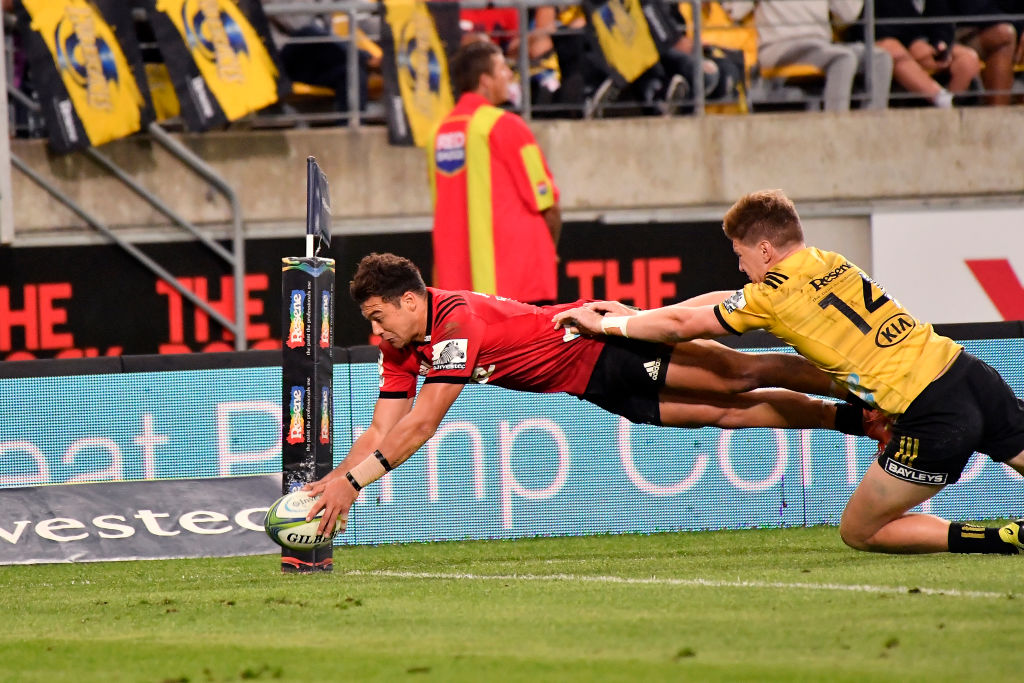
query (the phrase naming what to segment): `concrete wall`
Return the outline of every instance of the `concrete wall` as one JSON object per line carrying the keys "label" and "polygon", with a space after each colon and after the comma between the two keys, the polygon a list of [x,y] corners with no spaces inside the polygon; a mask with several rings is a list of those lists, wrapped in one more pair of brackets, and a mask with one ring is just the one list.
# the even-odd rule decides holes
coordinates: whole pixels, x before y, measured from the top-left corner
{"label": "concrete wall", "polygon": [[[782,187],[801,205],[827,214],[848,206],[851,214],[863,216],[872,202],[895,200],[925,202],[934,198],[1024,197],[1024,106],[953,110],[903,109],[880,112],[759,114],[755,115],[536,122],[532,124],[562,191],[563,208],[571,215],[638,210],[654,217],[716,217],[740,194],[757,188]],[[232,131],[180,136],[182,141],[237,188],[250,234],[267,234],[302,221],[305,209],[305,157],[315,155],[330,177],[336,222],[355,230],[404,229],[428,227],[430,210],[424,155],[417,149],[389,147],[382,127],[357,130],[321,129],[274,131]],[[82,155],[49,156],[42,141],[14,140],[12,152],[47,177],[106,224],[166,237],[167,220]],[[216,227],[229,222],[228,203],[146,136],[105,145],[101,150],[194,223]],[[18,171],[14,171],[15,244],[87,237],[92,231]],[[838,236],[844,227],[825,228]]]}

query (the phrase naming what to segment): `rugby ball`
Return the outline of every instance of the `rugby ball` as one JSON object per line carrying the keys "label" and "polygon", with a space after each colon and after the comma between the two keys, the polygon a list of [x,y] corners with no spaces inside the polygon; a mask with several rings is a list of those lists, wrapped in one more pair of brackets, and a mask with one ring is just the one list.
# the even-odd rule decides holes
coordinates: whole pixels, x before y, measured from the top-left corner
{"label": "rugby ball", "polygon": [[297,490],[281,497],[272,504],[266,514],[264,521],[264,528],[269,537],[284,548],[292,550],[307,550],[329,546],[337,534],[345,529],[345,521],[339,517],[332,532],[321,536],[316,533],[322,519],[322,512],[308,522],[306,517],[317,499],[305,491]]}

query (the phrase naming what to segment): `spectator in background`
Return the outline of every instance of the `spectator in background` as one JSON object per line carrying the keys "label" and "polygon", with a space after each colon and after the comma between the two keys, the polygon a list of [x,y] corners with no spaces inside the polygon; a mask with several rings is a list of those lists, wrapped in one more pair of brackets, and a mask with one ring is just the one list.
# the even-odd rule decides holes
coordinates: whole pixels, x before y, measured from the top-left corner
{"label": "spectator in background", "polygon": [[513,76],[499,47],[488,41],[475,41],[461,47],[450,63],[451,79],[459,101],[437,128],[429,148],[430,181],[434,203],[433,250],[436,287],[452,290],[472,290],[533,303],[554,302],[557,298],[557,264],[556,247],[561,227],[557,188],[540,149],[526,124],[516,115],[498,108],[509,99],[509,86]]}
{"label": "spectator in background", "polygon": [[[1012,21],[1018,40],[1014,56],[1014,65],[1024,67],[1024,19],[1019,18]],[[998,4],[1002,12],[1009,14],[1019,14],[1024,13],[1024,4],[1019,0],[998,0]]]}
{"label": "spectator in background", "polygon": [[[605,80],[604,59],[596,42],[590,39],[586,32],[586,18],[581,5],[567,5],[556,8],[554,24],[550,20],[549,16],[538,11],[535,20],[536,30],[546,32],[549,36],[558,61],[559,73],[559,90],[554,95],[554,102],[574,109],[582,115],[582,108],[588,96],[592,95]],[[544,97],[542,93],[534,98],[535,102],[543,102]],[[537,78],[538,84],[543,80]]]}
{"label": "spectator in background", "polygon": [[[1014,76],[1014,63],[1017,46],[1017,31],[1012,22],[995,19],[972,18],[1013,12],[1011,8],[1003,9],[1000,5],[1000,0],[957,0],[957,15],[965,18],[957,24],[956,37],[958,41],[974,49],[984,65],[981,76],[986,93],[986,103],[994,105],[1009,105]],[[1017,1],[1016,11],[1024,11],[1024,3]]]}
{"label": "spectator in background", "polygon": [[[893,77],[907,91],[926,97],[937,108],[951,108],[954,95],[965,93],[980,71],[978,54],[971,48],[954,42],[955,27],[952,23],[942,22],[903,23],[885,23],[891,19],[950,17],[952,13],[948,0],[888,0],[875,3],[876,25],[875,30],[876,44],[891,54],[894,62]],[[946,80],[947,84],[944,88],[934,75]]]}
{"label": "spectator in background", "polygon": [[509,54],[518,48],[519,36],[519,22],[518,7],[498,7],[488,6],[481,8],[461,8],[459,13],[460,19],[460,25],[464,33],[469,32],[486,34],[501,50],[505,54]]}
{"label": "spectator in background", "polygon": [[[558,104],[582,104],[582,89],[573,93],[568,89],[563,89],[563,74],[561,61],[554,42],[554,35],[562,26],[558,12],[554,6],[533,7],[530,11],[530,28],[527,45],[529,68],[529,82],[531,101],[535,106],[543,107]],[[510,56],[514,59],[518,58],[517,49]]]}
{"label": "spectator in background", "polygon": [[[737,1],[722,4],[736,20],[753,10],[759,41],[758,62],[763,69],[796,64],[812,65],[823,70],[825,75],[824,106],[825,111],[846,111],[850,109],[854,78],[858,72],[863,73],[866,66],[866,48],[863,42],[835,43],[830,16],[842,24],[849,24],[855,21],[862,10],[864,0],[759,0],[755,2]],[[882,109],[887,107],[893,72],[893,58],[883,49],[873,49],[871,55],[871,77],[867,108]]]}
{"label": "spectator in background", "polygon": [[[700,19],[705,95],[709,100],[741,100],[740,111],[746,112],[745,89],[748,64],[743,49],[746,45],[746,32],[739,28],[719,2],[706,2],[701,2]],[[682,2],[672,6],[673,17],[683,25],[684,33],[674,45],[676,50],[693,56],[695,48],[693,10],[690,2]]]}
{"label": "spectator in background", "polygon": [[[335,92],[335,106],[337,111],[348,111],[348,42],[333,33],[331,16],[323,14],[299,13],[274,14],[269,17],[275,42],[279,47],[282,64],[287,75],[293,81],[329,88]],[[365,50],[357,50],[358,67],[358,92],[359,110],[365,110],[368,97],[367,79],[370,62],[378,58]],[[276,4],[309,4],[310,0],[277,0]],[[355,30],[350,27],[349,36],[355,34]]]}

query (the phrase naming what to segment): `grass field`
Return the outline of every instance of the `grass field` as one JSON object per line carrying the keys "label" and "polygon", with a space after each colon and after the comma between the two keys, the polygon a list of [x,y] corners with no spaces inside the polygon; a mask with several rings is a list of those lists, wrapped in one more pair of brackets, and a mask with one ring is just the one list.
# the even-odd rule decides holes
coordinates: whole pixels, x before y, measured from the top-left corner
{"label": "grass field", "polygon": [[1016,681],[1024,678],[1022,556],[882,556],[853,552],[841,544],[836,528],[809,528],[338,548],[332,575],[281,575],[278,556],[216,559],[0,567],[0,609],[5,623],[0,635],[0,680],[7,681],[534,681],[762,681]]}

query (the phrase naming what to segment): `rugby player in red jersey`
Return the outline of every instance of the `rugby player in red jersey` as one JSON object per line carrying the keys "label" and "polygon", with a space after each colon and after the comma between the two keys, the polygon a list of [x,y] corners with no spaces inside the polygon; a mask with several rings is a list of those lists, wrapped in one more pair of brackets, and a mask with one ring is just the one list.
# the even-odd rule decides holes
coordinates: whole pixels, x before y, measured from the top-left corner
{"label": "rugby player in red jersey", "polygon": [[[763,427],[835,429],[849,434],[865,434],[861,407],[812,398],[801,392],[832,396],[839,390],[830,377],[793,353],[745,354],[706,339],[669,346],[636,340],[582,337],[553,330],[551,316],[582,303],[540,307],[480,293],[427,288],[415,264],[394,254],[372,254],[361,259],[349,290],[380,341],[380,392],[369,428],[356,440],[343,462],[324,478],[304,488],[319,497],[308,518],[325,511],[320,530],[333,527],[336,516],[345,519],[360,490],[406,460],[430,438],[466,384],[485,383],[528,392],[571,394],[634,422],[677,427],[717,426],[723,428]],[[426,377],[417,397],[417,378]]]}

